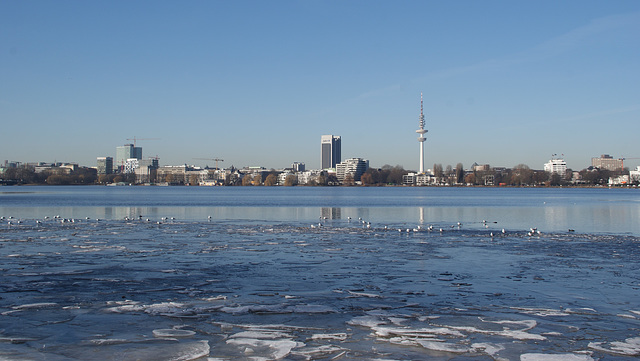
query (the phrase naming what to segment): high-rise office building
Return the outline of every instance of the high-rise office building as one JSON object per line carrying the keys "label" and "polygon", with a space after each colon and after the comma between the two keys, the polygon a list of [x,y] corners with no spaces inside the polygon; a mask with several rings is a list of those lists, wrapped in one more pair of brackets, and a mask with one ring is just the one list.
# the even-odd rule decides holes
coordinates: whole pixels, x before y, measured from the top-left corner
{"label": "high-rise office building", "polygon": [[305,163],[299,162],[294,162],[292,165],[293,170],[296,172],[304,172],[305,170]]}
{"label": "high-rise office building", "polygon": [[122,171],[128,159],[138,159],[138,160],[142,159],[142,147],[136,147],[132,144],[124,144],[126,145],[116,147],[116,163],[115,165],[118,170]]}
{"label": "high-rise office building", "polygon": [[341,136],[325,135],[321,135],[321,169],[335,168],[337,164],[341,162]]}
{"label": "high-rise office building", "polygon": [[111,174],[113,171],[113,158],[111,157],[98,157],[97,160],[97,174]]}

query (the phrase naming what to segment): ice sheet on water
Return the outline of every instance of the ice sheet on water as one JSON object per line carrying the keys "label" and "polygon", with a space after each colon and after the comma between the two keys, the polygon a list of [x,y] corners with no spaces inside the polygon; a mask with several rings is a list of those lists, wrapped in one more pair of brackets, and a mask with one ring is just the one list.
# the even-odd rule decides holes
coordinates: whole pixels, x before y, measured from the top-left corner
{"label": "ice sheet on water", "polygon": [[252,359],[263,360],[278,360],[283,358],[290,354],[292,349],[303,346],[305,344],[294,341],[291,339],[273,339],[239,338],[231,338],[226,341],[228,344],[243,348],[243,353],[248,356],[257,355]]}
{"label": "ice sheet on water", "polygon": [[154,337],[163,338],[182,338],[194,336],[197,332],[190,330],[178,329],[174,328],[172,329],[157,329],[152,331]]}
{"label": "ice sheet on water", "polygon": [[579,355],[566,353],[564,354],[554,354],[532,353],[528,353],[521,355],[520,360],[523,361],[592,361],[594,360],[591,356],[587,355]]}
{"label": "ice sheet on water", "polygon": [[435,341],[417,340],[416,343],[421,346],[427,349],[434,351],[446,352],[453,353],[466,353],[472,350],[465,345],[455,344],[450,343],[442,341]]}
{"label": "ice sheet on water", "polygon": [[273,331],[269,332],[263,331],[243,331],[232,335],[228,338],[243,338],[266,339],[274,339],[290,337],[292,335],[281,332]]}
{"label": "ice sheet on water", "polygon": [[568,316],[571,312],[568,310],[564,310],[544,308],[517,307],[512,308],[523,313],[533,315],[545,317],[552,316]]}
{"label": "ice sheet on water", "polygon": [[345,333],[339,333],[327,334],[321,333],[323,334],[313,334],[311,337],[312,340],[331,340],[344,341],[347,339],[348,335]]}
{"label": "ice sheet on water", "polygon": [[336,312],[336,310],[329,306],[321,305],[297,304],[298,305],[280,304],[274,304],[270,305],[247,305],[225,306],[220,308],[219,311],[222,312],[236,315],[252,313],[286,314],[293,313],[307,313],[311,314],[332,313]]}
{"label": "ice sheet on water", "polygon": [[57,307],[59,306],[59,304],[54,302],[43,302],[39,303],[35,303],[25,304],[11,307],[15,310],[16,310],[39,309]]}
{"label": "ice sheet on water", "polygon": [[[143,347],[139,344],[134,349],[124,351],[123,353],[125,357],[123,359],[146,361],[165,360],[176,361],[186,361],[195,360],[210,355],[210,347],[209,342],[205,340],[200,341],[182,342],[171,344],[165,344],[161,345],[153,344],[148,347]],[[117,359],[115,358],[107,358],[110,359]]]}
{"label": "ice sheet on water", "polygon": [[605,342],[593,342],[589,343],[589,348],[600,351],[616,355],[629,356],[640,356],[640,337],[636,337],[632,338],[629,338],[624,341],[615,341],[607,343]]}
{"label": "ice sheet on water", "polygon": [[338,346],[334,345],[323,345],[315,347],[307,347],[291,350],[291,355],[303,358],[307,360],[314,360],[327,358],[333,360],[341,359],[340,358],[345,355],[348,350],[343,347]]}
{"label": "ice sheet on water", "polygon": [[[216,351],[216,357],[258,359],[287,354],[284,358],[305,359],[343,357],[347,354],[357,359],[424,359],[426,355],[446,355],[441,358],[487,356],[496,360],[519,358],[521,354],[572,357],[587,349],[596,359],[637,353],[634,336],[640,312],[630,300],[638,299],[639,254],[637,237],[617,236],[543,234],[531,239],[517,232],[489,240],[483,231],[396,232],[347,226],[336,219],[312,230],[304,225],[269,222],[154,223],[109,221],[42,225],[37,229],[25,227],[3,230],[0,312],[12,317],[0,317],[0,355],[10,347],[39,347],[46,342],[48,350],[83,345],[83,351],[100,349],[106,360],[116,350],[134,355],[158,355],[177,345],[199,348],[205,339]],[[174,330],[197,332],[187,337],[178,337]],[[412,229],[416,226],[403,224],[397,228]],[[372,352],[378,345],[384,352]],[[30,340],[12,344],[10,340]],[[262,332],[273,338],[258,337]],[[175,327],[176,322],[190,327]]]}
{"label": "ice sheet on water", "polygon": [[[479,336],[499,336],[502,340],[535,341],[545,341],[547,337],[530,332],[538,323],[534,320],[488,320],[481,318],[477,318],[467,325],[453,324],[447,324],[436,318],[419,316],[397,315],[384,310],[370,311],[370,315],[356,317],[347,322],[351,325],[368,329],[378,341],[388,342],[392,344],[408,346],[418,346],[433,351],[462,354],[469,353],[484,353],[493,356],[503,350],[504,346],[486,342],[471,342]],[[398,319],[403,320],[399,324]]]}

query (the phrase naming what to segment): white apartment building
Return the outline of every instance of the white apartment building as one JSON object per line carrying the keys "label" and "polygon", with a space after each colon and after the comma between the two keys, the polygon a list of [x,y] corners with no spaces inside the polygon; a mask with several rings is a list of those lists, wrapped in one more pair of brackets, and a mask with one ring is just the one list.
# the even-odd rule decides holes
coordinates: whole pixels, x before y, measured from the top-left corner
{"label": "white apartment building", "polygon": [[359,181],[361,176],[369,167],[369,161],[361,158],[350,158],[336,165],[336,178],[342,183],[348,174],[352,177],[354,181]]}
{"label": "white apartment building", "polygon": [[563,176],[565,175],[567,170],[567,166],[566,162],[562,159],[552,159],[548,161],[550,162],[544,164],[544,171],[551,174],[555,173],[560,175]]}

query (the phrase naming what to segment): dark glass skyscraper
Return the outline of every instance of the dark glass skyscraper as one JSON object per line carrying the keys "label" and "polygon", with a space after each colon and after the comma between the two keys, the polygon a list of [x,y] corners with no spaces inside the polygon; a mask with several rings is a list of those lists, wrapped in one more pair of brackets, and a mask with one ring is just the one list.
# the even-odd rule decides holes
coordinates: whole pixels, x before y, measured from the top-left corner
{"label": "dark glass skyscraper", "polygon": [[341,136],[325,135],[321,135],[321,169],[335,168],[337,164],[341,162]]}

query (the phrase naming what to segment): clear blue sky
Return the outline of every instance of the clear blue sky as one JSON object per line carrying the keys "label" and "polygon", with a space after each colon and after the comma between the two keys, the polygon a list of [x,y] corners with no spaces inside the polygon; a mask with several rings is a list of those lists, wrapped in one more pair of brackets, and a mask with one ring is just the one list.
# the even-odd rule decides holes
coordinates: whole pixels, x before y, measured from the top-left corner
{"label": "clear blue sky", "polygon": [[[428,169],[435,163],[470,166],[474,162],[511,167],[522,162],[537,170],[555,153],[564,155],[569,167],[578,170],[590,166],[590,158],[606,152],[615,157],[640,157],[640,1],[301,1],[0,1],[0,161],[67,161],[95,167],[96,156],[115,156],[115,148],[131,138],[158,138],[139,141],[145,157],[159,155],[161,164],[215,164],[193,158],[224,158],[222,165],[285,167],[298,160],[315,169],[320,165],[320,135],[342,135],[342,156],[369,158],[371,166],[402,165],[407,169],[418,169],[417,133],[420,95],[423,91],[427,133],[425,162]],[[624,165],[637,166],[640,160],[628,160]]]}

